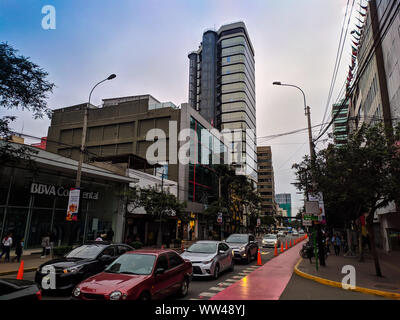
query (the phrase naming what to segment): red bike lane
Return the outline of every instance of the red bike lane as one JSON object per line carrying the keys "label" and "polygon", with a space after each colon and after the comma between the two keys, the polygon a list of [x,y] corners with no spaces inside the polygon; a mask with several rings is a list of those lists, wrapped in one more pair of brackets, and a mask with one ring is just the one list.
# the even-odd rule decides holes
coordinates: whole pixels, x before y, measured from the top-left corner
{"label": "red bike lane", "polygon": [[244,278],[230,286],[213,297],[209,300],[278,300],[286,287],[293,273],[296,264],[300,258],[299,253],[302,247],[303,242],[300,242],[293,247],[286,251],[266,263],[261,267],[254,271]]}

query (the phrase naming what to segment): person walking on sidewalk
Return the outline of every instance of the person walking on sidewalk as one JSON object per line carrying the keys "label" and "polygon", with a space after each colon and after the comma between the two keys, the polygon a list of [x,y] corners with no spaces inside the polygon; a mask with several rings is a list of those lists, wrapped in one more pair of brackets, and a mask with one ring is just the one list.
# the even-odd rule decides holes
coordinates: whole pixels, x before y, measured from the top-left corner
{"label": "person walking on sidewalk", "polygon": [[2,252],[0,255],[0,260],[5,253],[5,261],[10,262],[10,250],[13,242],[12,241],[12,235],[10,231],[3,240],[2,243]]}
{"label": "person walking on sidewalk", "polygon": [[13,263],[16,259],[18,263],[19,261],[20,263],[20,259],[22,255],[23,251],[24,242],[24,238],[20,238],[22,239],[16,242],[16,244],[15,253],[16,255],[12,260]]}
{"label": "person walking on sidewalk", "polygon": [[336,234],[332,239],[332,240],[334,247],[335,255],[338,256],[339,256],[340,252],[341,242],[341,240],[338,234]]}
{"label": "person walking on sidewalk", "polygon": [[42,248],[42,254],[41,258],[45,258],[46,256],[47,251],[50,246],[50,238],[48,233],[47,233],[43,236],[41,244]]}

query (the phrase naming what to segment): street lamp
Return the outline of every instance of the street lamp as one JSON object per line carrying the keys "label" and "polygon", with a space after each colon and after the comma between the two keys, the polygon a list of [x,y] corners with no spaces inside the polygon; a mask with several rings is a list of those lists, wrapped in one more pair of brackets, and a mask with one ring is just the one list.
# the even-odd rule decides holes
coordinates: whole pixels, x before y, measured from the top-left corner
{"label": "street lamp", "polygon": [[84,156],[85,144],[86,140],[87,126],[88,114],[88,110],[90,103],[91,95],[94,89],[100,84],[105,81],[114,79],[116,76],[115,74],[111,74],[110,76],[103,80],[99,82],[94,86],[90,92],[89,97],[88,103],[86,105],[84,111],[83,128],[82,133],[82,137],[80,151],[80,155],[77,172],[76,181],[76,188],[80,188],[81,184],[81,175],[82,167]]}
{"label": "street lamp", "polygon": [[287,86],[296,88],[301,91],[302,95],[303,93],[304,105],[305,115],[307,116],[308,122],[308,129],[309,141],[310,155],[312,163],[315,159],[315,156],[313,147],[312,134],[311,127],[311,123],[310,108],[311,107],[307,106],[305,94],[303,90],[299,87],[295,85],[289,84],[284,84],[278,81],[275,81],[274,83],[273,81],[273,85],[283,86]]}

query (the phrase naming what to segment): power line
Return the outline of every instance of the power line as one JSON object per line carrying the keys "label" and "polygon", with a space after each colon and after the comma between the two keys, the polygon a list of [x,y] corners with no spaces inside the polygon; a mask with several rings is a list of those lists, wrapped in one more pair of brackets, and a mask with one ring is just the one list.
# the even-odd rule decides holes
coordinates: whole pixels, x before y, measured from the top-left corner
{"label": "power line", "polygon": [[[338,116],[341,110],[345,107],[347,102],[350,98],[359,82],[361,77],[364,73],[375,51],[377,46],[379,45],[386,35],[389,29],[393,23],[396,16],[400,8],[400,3],[398,4],[396,9],[390,20],[388,25],[386,27],[386,23],[396,3],[394,2],[388,14],[388,16],[384,22],[382,29],[380,29],[378,35],[374,40],[374,44],[369,52],[363,65],[362,66],[361,71],[359,71],[355,80],[349,91],[347,92],[345,97],[342,102],[342,103],[337,112],[328,125],[318,137],[313,141],[316,141],[322,137],[333,123]],[[380,32],[385,28],[384,33]]]}
{"label": "power line", "polygon": [[[324,114],[322,121],[324,123],[325,119],[329,106],[335,85],[338,72],[340,67],[343,51],[347,36],[348,29],[350,22],[351,16],[353,11],[355,0],[353,0],[352,5],[349,16],[346,30],[344,34],[344,40],[343,37],[343,33],[349,6],[350,0],[348,0],[347,3],[346,10],[342,26],[341,32],[336,58],[334,69],[331,81],[330,90],[328,94],[328,96]],[[319,134],[321,132],[323,128],[321,126]]]}

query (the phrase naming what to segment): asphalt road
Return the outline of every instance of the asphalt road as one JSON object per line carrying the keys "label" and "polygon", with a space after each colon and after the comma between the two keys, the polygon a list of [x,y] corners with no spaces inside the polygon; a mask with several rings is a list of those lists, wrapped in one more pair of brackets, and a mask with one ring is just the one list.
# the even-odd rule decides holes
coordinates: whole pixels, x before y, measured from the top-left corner
{"label": "asphalt road", "polygon": [[[257,269],[257,261],[254,260],[249,264],[238,262],[235,265],[234,271],[226,271],[220,274],[219,278],[216,280],[208,278],[200,278],[202,279],[195,278],[191,281],[188,294],[183,300],[207,300],[220,291]],[[261,250],[261,256],[262,264],[264,264],[274,257],[274,248],[262,248],[259,242],[259,246]],[[68,300],[70,296],[60,296],[52,295],[50,296],[44,295],[42,300]],[[26,272],[24,275],[24,279],[34,281],[35,272]],[[281,238],[285,247],[285,241],[289,241],[295,238],[289,236]],[[9,275],[7,276],[0,276],[0,278],[15,278],[17,275]],[[181,298],[173,296],[167,300],[176,300]]]}

